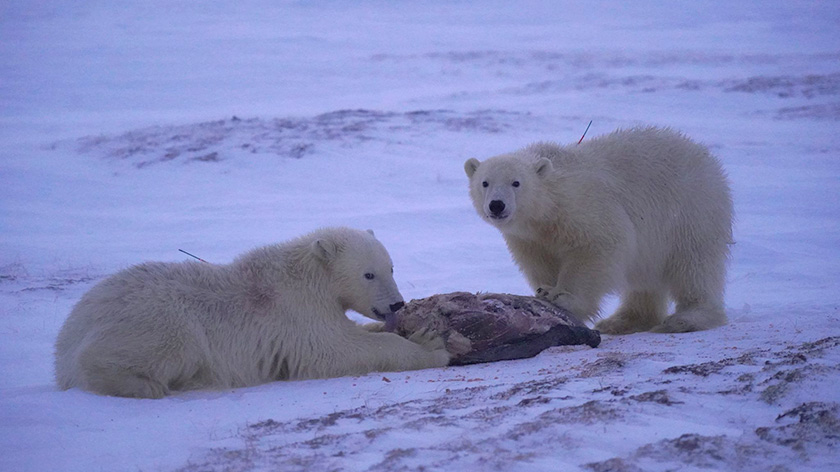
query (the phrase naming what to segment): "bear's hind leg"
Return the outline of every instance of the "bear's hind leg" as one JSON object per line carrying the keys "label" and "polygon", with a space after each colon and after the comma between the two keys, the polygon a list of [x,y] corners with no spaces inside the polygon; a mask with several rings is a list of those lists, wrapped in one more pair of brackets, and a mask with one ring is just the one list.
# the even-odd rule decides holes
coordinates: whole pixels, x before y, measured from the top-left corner
{"label": "bear's hind leg", "polygon": [[646,331],[659,324],[666,314],[667,306],[667,299],[666,294],[646,291],[632,291],[624,294],[622,298],[622,303],[618,310],[610,317],[596,323],[595,328],[606,334],[628,334],[641,331]]}
{"label": "bear's hind leg", "polygon": [[723,301],[725,278],[725,254],[711,254],[704,260],[705,264],[697,263],[693,264],[690,269],[679,271],[672,271],[672,295],[676,302],[676,312],[659,324],[650,331],[666,333],[688,332],[704,330],[724,325],[727,321]]}
{"label": "bear's hind leg", "polygon": [[134,398],[150,398],[154,399],[161,398],[169,394],[168,386],[144,373],[134,372],[126,366],[111,362],[94,360],[82,363],[83,377],[85,381],[85,389],[104,395]]}
{"label": "bear's hind leg", "polygon": [[94,343],[83,350],[78,360],[84,388],[104,395],[139,398],[161,398],[170,394],[170,391],[190,381],[200,371],[198,359],[188,357],[188,350],[184,348],[184,341],[180,339],[176,342],[155,344],[149,341],[145,346],[133,346],[128,342],[123,342],[121,347],[114,346],[113,343]]}
{"label": "bear's hind leg", "polygon": [[722,306],[692,303],[688,304],[678,304],[675,313],[668,317],[660,324],[652,328],[650,331],[664,333],[675,333],[699,331],[713,328],[724,325],[727,321],[727,317]]}

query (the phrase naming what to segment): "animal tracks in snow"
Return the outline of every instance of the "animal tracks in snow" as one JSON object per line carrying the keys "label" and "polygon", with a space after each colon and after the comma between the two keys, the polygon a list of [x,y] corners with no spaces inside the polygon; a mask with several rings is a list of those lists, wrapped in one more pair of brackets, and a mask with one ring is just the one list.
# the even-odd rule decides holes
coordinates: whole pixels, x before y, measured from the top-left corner
{"label": "animal tracks in snow", "polygon": [[[840,423],[840,403],[802,401],[810,382],[836,377],[840,355],[840,336],[808,342],[784,344],[727,355],[727,349],[719,349],[704,362],[683,365],[669,352],[668,337],[652,337],[649,351],[626,352],[608,340],[597,356],[585,355],[584,349],[563,348],[550,350],[558,365],[556,369],[542,369],[531,380],[508,383],[487,376],[470,383],[448,382],[446,388],[414,399],[342,410],[320,417],[287,421],[263,420],[242,430],[239,439],[244,446],[219,448],[184,467],[182,471],[273,468],[283,465],[322,470],[337,469],[377,450],[378,443],[396,444],[400,435],[411,434],[415,441],[385,453],[384,459],[370,470],[416,470],[422,468],[512,468],[557,455],[556,449],[567,450],[568,456],[580,455],[583,470],[606,471],[669,470],[686,466],[720,470],[770,470],[775,465],[797,460],[818,467],[840,442],[835,430]],[[628,441],[633,447],[610,444],[604,448],[627,451],[608,460],[585,461],[585,454],[574,451],[581,443],[596,444],[599,432],[608,429],[612,436],[634,436],[633,428],[665,420],[674,431],[674,418],[685,418],[684,434]],[[756,400],[772,413],[763,424],[731,424],[728,429],[702,427],[702,417],[716,414],[722,394],[730,408]],[[440,376],[450,378],[455,370],[450,368]],[[703,400],[715,396],[715,407]]]}
{"label": "animal tracks in snow", "polygon": [[103,135],[83,137],[77,140],[55,143],[54,147],[72,146],[78,153],[110,159],[127,160],[138,169],[166,163],[214,163],[249,154],[268,154],[291,159],[300,159],[314,154],[325,146],[353,147],[368,141],[397,142],[401,139],[445,132],[490,134],[499,133],[516,124],[527,122],[528,114],[496,110],[480,110],[461,114],[450,110],[421,110],[405,112],[391,112],[359,109],[355,110],[340,110],[311,117],[293,118],[233,118],[193,124],[148,127],[116,135]]}

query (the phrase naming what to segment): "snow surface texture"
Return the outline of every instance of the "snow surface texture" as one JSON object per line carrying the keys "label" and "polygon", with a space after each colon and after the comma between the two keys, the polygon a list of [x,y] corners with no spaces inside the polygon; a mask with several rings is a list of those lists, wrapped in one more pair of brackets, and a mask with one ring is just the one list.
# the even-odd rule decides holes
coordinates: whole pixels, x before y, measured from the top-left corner
{"label": "snow surface texture", "polygon": [[[0,5],[0,470],[572,470],[595,471],[725,470],[840,470],[840,314],[837,307],[840,288],[840,42],[840,2],[695,2],[366,2],[202,1],[88,2],[7,0]],[[590,136],[637,124],[674,126],[707,145],[721,158],[732,179],[737,217],[727,296],[730,325],[704,333],[605,336],[600,347],[553,347],[533,359],[416,372],[264,385],[246,389],[190,392],[155,401],[101,397],[76,390],[58,392],[52,379],[52,346],[59,328],[78,298],[103,276],[144,260],[182,260],[181,248],[214,262],[227,262],[252,247],[280,241],[327,224],[374,229],[394,257],[397,280],[406,299],[453,291],[530,293],[497,232],[478,218],[469,202],[462,162],[516,149],[536,140],[576,141],[591,118]]]}

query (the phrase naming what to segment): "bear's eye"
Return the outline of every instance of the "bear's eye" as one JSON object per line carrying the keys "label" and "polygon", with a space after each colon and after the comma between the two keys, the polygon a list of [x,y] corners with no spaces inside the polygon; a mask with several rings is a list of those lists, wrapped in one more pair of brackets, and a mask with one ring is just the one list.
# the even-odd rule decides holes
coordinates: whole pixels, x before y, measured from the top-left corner
{"label": "bear's eye", "polygon": [[365,273],[364,276],[367,280],[373,280],[375,277],[376,276],[372,273]]}
{"label": "bear's eye", "polygon": [[518,181],[514,181],[512,184],[513,187],[518,187],[520,186],[520,182]]}
{"label": "bear's eye", "polygon": [[488,188],[489,184],[487,181],[483,181],[482,184],[482,186],[486,188],[487,186]]}

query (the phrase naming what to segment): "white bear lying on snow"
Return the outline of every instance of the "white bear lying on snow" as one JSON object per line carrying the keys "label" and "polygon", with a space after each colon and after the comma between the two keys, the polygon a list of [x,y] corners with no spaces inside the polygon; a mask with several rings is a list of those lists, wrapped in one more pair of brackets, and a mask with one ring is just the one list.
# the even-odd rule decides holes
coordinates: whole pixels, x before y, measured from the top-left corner
{"label": "white bear lying on snow", "polygon": [[392,262],[384,246],[371,233],[339,227],[317,231],[286,243],[255,249],[226,266],[197,262],[141,264],[118,273],[97,284],[77,303],[61,330],[56,343],[55,362],[57,384],[63,389],[76,387],[106,395],[159,398],[175,390],[248,386],[278,380],[320,378],[362,374],[374,371],[395,371],[447,366],[450,357],[441,338],[422,332],[408,340],[395,334],[369,332],[346,317],[348,308],[381,321],[404,305],[394,280]]}
{"label": "white bear lying on snow", "polygon": [[[617,334],[644,330],[680,332],[706,329],[726,323],[723,300],[728,245],[732,240],[733,203],[727,180],[718,160],[703,147],[672,130],[656,128],[639,128],[617,132],[576,145],[564,146],[541,142],[512,153],[494,157],[482,162],[470,158],[465,164],[472,199],[478,214],[501,232],[513,257],[537,293],[586,321],[597,316],[601,299],[609,292],[619,292],[623,302],[615,314],[595,325],[604,333]],[[669,298],[676,302],[676,312],[666,318]]]}

